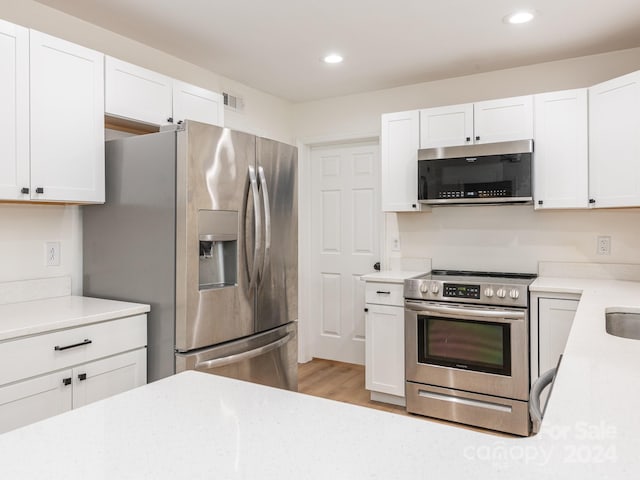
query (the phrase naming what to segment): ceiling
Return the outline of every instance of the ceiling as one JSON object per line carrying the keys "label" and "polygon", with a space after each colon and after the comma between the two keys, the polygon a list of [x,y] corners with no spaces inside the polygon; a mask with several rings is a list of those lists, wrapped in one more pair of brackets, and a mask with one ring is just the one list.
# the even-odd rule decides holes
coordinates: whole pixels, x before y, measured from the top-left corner
{"label": "ceiling", "polygon": [[[37,0],[45,4],[255,88],[295,102],[300,102],[398,86],[640,46],[640,0],[245,0]],[[518,8],[534,9],[538,15],[532,23],[520,25],[505,24],[502,18]],[[341,65],[326,65],[320,58],[335,50],[346,58]]]}

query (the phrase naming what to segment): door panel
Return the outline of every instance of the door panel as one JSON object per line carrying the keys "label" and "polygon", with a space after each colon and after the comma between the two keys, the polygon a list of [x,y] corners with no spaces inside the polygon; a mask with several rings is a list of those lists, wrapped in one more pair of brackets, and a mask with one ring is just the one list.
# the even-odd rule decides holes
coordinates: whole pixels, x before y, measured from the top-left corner
{"label": "door panel", "polygon": [[12,200],[23,199],[28,200],[30,195],[21,193],[22,187],[29,187],[29,80],[29,36],[28,29],[0,20],[0,103],[3,113],[0,117],[0,198]]}
{"label": "door panel", "polygon": [[260,188],[262,202],[268,201],[268,208],[263,208],[261,213],[264,221],[265,252],[259,275],[255,331],[263,331],[297,320],[298,252],[297,172],[297,149],[293,146],[262,138],[257,138],[257,161],[258,175],[263,181]]}
{"label": "door panel", "polygon": [[315,331],[313,356],[354,363],[363,364],[365,359],[364,342],[365,338],[364,313],[364,284],[358,279],[361,275],[372,271],[374,262],[378,262],[380,217],[379,168],[379,150],[377,145],[367,144],[358,144],[313,149],[311,158],[312,194],[311,214],[312,218],[312,267],[311,276],[314,294],[311,300],[312,322]]}
{"label": "door panel", "polygon": [[[253,219],[253,197],[250,193],[249,167],[254,168],[255,150],[255,137],[250,135],[200,123],[186,121],[186,131],[178,134],[176,241],[176,348],[181,351],[204,347],[254,333],[253,309],[255,300],[254,295],[249,289],[249,274],[245,263],[244,252],[253,249],[251,222],[246,222],[245,213]],[[234,284],[217,288],[200,289],[200,263],[205,257],[201,258],[200,241],[205,234],[217,233],[215,222],[205,226],[202,213],[229,212],[236,220],[235,233],[236,280]]]}

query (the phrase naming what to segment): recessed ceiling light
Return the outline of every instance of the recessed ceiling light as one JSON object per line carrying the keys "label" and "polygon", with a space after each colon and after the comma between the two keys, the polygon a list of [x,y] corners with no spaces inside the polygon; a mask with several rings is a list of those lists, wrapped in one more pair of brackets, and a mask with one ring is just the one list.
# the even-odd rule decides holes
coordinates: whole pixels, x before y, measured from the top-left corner
{"label": "recessed ceiling light", "polygon": [[343,57],[341,55],[334,53],[324,56],[323,61],[326,63],[331,64],[335,64],[340,63],[343,61]]}
{"label": "recessed ceiling light", "polygon": [[507,15],[504,19],[505,23],[516,24],[520,24],[530,22],[535,16],[532,11],[520,11]]}

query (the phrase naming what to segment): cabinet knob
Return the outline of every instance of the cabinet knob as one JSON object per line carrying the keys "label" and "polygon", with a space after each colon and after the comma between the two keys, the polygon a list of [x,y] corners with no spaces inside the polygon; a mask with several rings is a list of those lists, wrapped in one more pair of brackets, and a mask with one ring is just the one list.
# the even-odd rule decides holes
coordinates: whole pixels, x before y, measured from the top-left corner
{"label": "cabinet knob", "polygon": [[476,141],[480,140],[480,136],[476,136],[475,139]]}
{"label": "cabinet knob", "polygon": [[369,309],[368,308],[364,308],[364,311],[365,313],[369,311]]}
{"label": "cabinet knob", "polygon": [[86,373],[82,373],[78,375],[78,377],[79,381],[83,381],[87,379],[87,375]]}
{"label": "cabinet knob", "polygon": [[538,200],[538,205],[543,205],[543,200]]}
{"label": "cabinet knob", "polygon": [[412,208],[415,208],[413,209],[417,208],[417,205],[416,204],[412,204]]}
{"label": "cabinet knob", "polygon": [[471,141],[471,137],[466,137],[466,142],[467,142]]}
{"label": "cabinet knob", "polygon": [[36,193],[41,194],[45,193],[44,192],[44,188],[42,187],[37,187],[36,189]]}
{"label": "cabinet knob", "polygon": [[173,117],[168,117],[167,120],[167,122],[172,123],[173,123],[174,119],[173,121]]}
{"label": "cabinet knob", "polygon": [[67,386],[71,384],[72,380],[72,378],[70,377],[62,379],[63,385]]}
{"label": "cabinet knob", "polygon": [[23,194],[27,194],[31,191],[30,190],[28,187],[24,187],[21,189],[21,193]]}
{"label": "cabinet knob", "polygon": [[590,198],[589,201],[590,204],[595,204],[596,202],[596,200],[592,198]]}

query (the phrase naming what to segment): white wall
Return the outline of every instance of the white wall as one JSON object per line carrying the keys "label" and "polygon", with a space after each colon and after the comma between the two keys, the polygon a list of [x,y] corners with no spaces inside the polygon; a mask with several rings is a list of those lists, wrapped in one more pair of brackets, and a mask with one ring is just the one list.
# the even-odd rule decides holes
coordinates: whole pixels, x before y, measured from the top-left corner
{"label": "white wall", "polygon": [[[536,272],[540,260],[640,263],[640,248],[637,244],[640,232],[640,210],[578,211],[534,212],[532,206],[492,206],[488,207],[472,207],[434,208],[431,213],[387,214],[383,263],[388,269],[394,257],[431,257],[434,267]],[[381,113],[399,111],[589,86],[626,73],[640,69],[640,48],[616,52],[474,75],[294,105],[296,132],[300,143],[313,143],[318,139],[379,135]],[[596,256],[596,235],[612,236],[612,256]],[[393,241],[397,237],[400,242],[400,250],[393,250]]]}
{"label": "white wall", "polygon": [[[7,204],[0,206],[0,282],[8,281],[69,275],[72,277],[72,294],[81,294],[82,254],[82,236],[80,207],[74,206],[30,205]],[[45,261],[45,245],[47,241],[60,241],[60,266],[47,267]]]}

